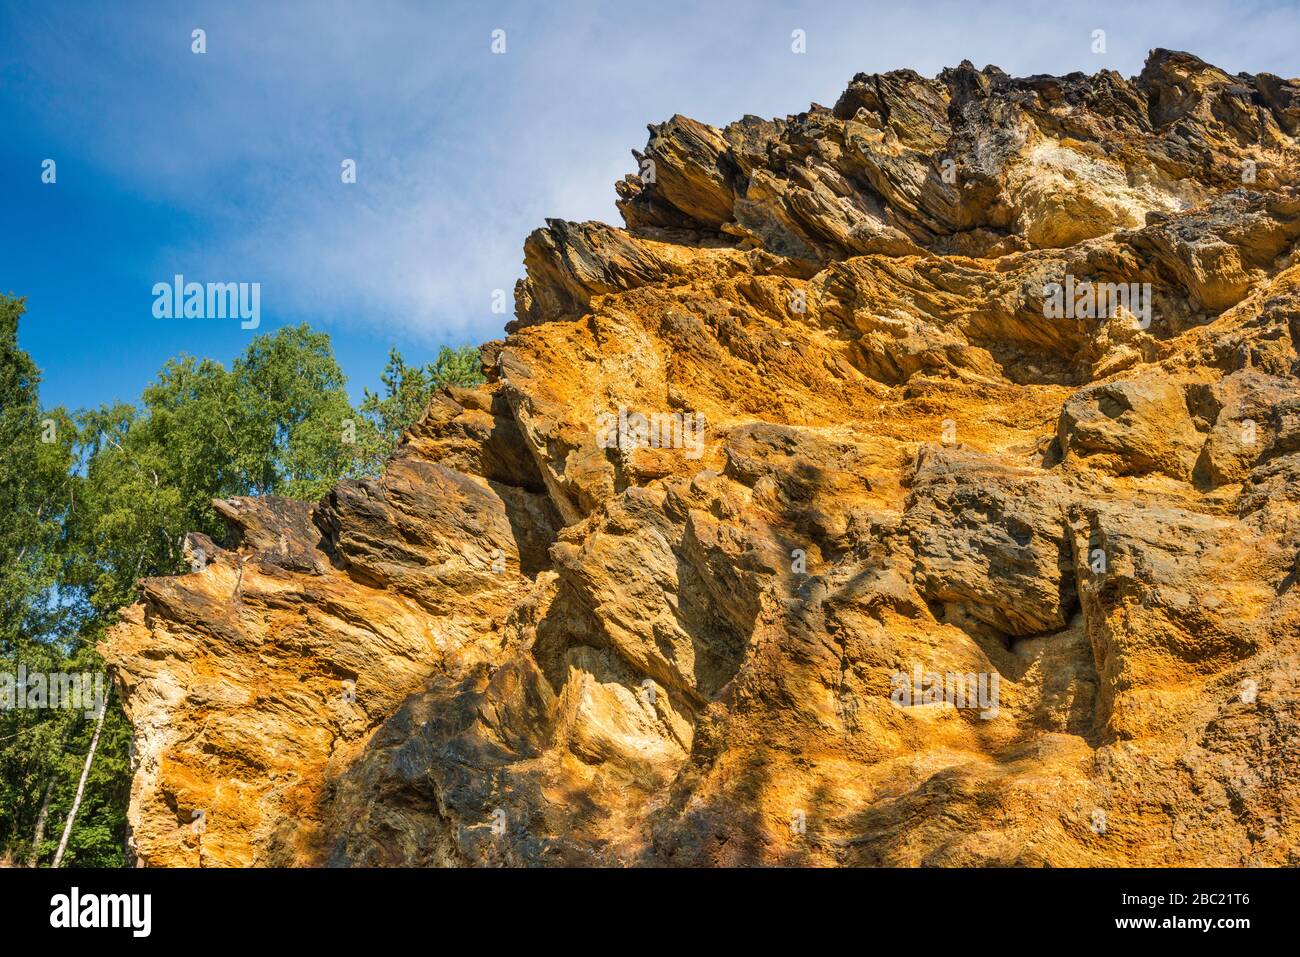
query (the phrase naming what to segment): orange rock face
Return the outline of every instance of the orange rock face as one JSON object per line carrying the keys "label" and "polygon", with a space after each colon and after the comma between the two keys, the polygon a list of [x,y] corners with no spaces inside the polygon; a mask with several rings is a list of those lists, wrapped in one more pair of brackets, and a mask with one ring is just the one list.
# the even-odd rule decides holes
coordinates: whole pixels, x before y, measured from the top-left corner
{"label": "orange rock face", "polygon": [[779,120],[746,119],[720,130],[677,116],[656,128],[618,194],[626,228],[553,221],[529,237],[509,336],[482,348],[488,385],[440,394],[378,480],[342,483],[314,507],[274,499],[224,502],[233,533],[226,548],[192,535],[200,571],[144,584],[144,596],[104,644],[137,734],[130,817],[136,854],[146,865],[1259,865],[1300,864],[1300,359],[1299,82],[1226,73],[1185,54],[1155,51],[1141,75],[1013,79],[993,68],[856,77],[836,105]]}

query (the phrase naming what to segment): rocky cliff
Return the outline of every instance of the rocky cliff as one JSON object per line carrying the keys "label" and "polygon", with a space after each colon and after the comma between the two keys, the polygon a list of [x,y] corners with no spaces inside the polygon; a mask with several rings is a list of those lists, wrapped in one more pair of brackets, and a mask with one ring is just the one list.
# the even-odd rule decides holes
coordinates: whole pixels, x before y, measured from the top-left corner
{"label": "rocky cliff", "polygon": [[482,348],[488,385],[440,393],[378,479],[342,483],[314,506],[272,499],[221,502],[232,532],[225,546],[191,535],[207,563],[192,574],[151,581],[103,646],[136,731],[132,842],[144,865],[1275,865],[1300,863],[1300,359],[1300,152],[1300,81],[1224,72],[1182,52],[1154,51],[1141,74],[1016,78],[965,63],[930,80],[907,70],[854,78],[836,104],[774,121],[748,116],[720,130],[679,116],[656,126],[617,193],[625,227],[552,221],[528,237],[509,335]]}

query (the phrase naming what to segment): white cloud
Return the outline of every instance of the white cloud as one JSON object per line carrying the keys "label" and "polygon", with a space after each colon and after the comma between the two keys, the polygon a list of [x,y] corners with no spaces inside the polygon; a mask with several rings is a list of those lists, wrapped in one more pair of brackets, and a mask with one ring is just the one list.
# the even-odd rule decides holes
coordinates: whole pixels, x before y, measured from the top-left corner
{"label": "white cloud", "polygon": [[[679,112],[720,124],[748,113],[782,115],[833,100],[855,72],[910,67],[929,75],[964,58],[1019,74],[1112,68],[1132,75],[1153,45],[1188,49],[1228,69],[1298,74],[1293,44],[1300,12],[1287,5],[1098,3],[1062,11],[1046,4],[884,3],[713,5],[684,4],[337,4],[213,4],[181,13],[166,5],[145,16],[116,6],[98,15],[34,12],[25,37],[42,72],[30,84],[56,128],[76,136],[101,167],[137,194],[169,205],[198,225],[190,244],[160,253],[155,270],[264,282],[265,309],[314,320],[404,330],[430,340],[495,337],[504,318],[489,312],[491,290],[511,287],[520,273],[522,239],[546,217],[614,219],[613,181],[634,166],[627,150],[645,144],[645,125]],[[341,185],[338,165],[345,156],[358,160],[359,184]],[[207,29],[209,53],[198,57],[188,50],[191,28]],[[1109,54],[1099,58],[1088,50],[1093,28],[1107,29]],[[508,54],[489,53],[489,34],[496,26],[507,30]],[[806,30],[808,53],[790,53],[790,30]]]}

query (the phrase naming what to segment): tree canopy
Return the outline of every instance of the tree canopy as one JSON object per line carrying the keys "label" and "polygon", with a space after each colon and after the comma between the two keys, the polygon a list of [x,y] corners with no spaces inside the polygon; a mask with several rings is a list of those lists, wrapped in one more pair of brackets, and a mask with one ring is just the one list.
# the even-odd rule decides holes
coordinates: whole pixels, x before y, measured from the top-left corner
{"label": "tree canopy", "polygon": [[[168,361],[136,401],[71,412],[41,407],[40,371],[18,344],[18,326],[26,304],[22,298],[0,297],[0,522],[0,674],[104,672],[93,646],[135,596],[140,578],[182,572],[184,533],[199,530],[219,540],[225,531],[211,503],[214,498],[271,494],[314,500],[339,479],[378,473],[402,434],[442,385],[470,386],[482,380],[475,348],[443,349],[424,366],[408,365],[395,348],[381,377],[382,394],[365,390],[358,408],[351,405],[328,335],[301,325],[258,336],[229,365],[185,355]],[[0,707],[0,857],[16,863],[47,863],[53,854],[90,745],[95,721],[83,709]],[[119,706],[110,703],[63,864],[112,867],[123,863],[131,730]]]}

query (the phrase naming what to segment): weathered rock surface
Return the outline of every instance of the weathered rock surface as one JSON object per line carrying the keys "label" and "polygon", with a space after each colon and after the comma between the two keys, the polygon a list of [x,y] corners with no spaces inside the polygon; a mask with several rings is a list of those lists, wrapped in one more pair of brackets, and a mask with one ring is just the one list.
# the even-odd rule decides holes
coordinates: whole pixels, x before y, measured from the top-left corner
{"label": "weathered rock surface", "polygon": [[[342,483],[314,507],[276,500],[224,502],[233,533],[226,548],[192,536],[207,565],[193,574],[153,581],[104,645],[137,733],[130,820],[143,865],[730,865],[1300,865],[1300,314],[1300,84],[1265,74],[1231,76],[1187,54],[1155,50],[1141,74],[1016,78],[966,63],[929,80],[907,71],[855,78],[833,108],[715,128],[679,116],[657,125],[618,194],[626,228],[552,221],[529,237],[509,336],[482,349],[488,385],[440,394],[379,479]],[[917,674],[970,676],[961,696],[899,695]],[[1093,306],[1108,283],[1142,298]],[[1051,288],[1087,293],[1054,313]]]}

